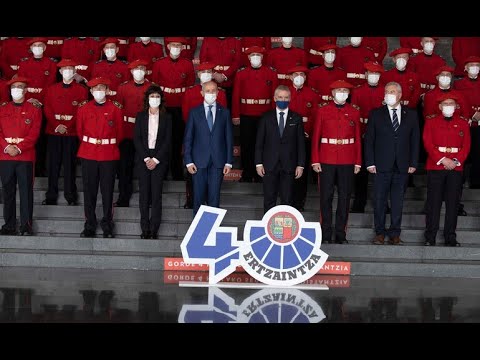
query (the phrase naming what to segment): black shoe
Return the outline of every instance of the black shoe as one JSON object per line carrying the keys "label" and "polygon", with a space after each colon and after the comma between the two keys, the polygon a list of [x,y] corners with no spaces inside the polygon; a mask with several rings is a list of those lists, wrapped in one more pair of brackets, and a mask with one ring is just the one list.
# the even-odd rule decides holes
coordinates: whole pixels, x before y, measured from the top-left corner
{"label": "black shoe", "polygon": [[0,230],[0,235],[16,235],[18,234],[16,230],[17,229],[10,229],[3,227]]}
{"label": "black shoe", "polygon": [[437,242],[433,241],[426,240],[424,244],[426,246],[434,246],[437,244],[435,243]]}
{"label": "black shoe", "polygon": [[55,200],[48,200],[46,199],[42,201],[42,205],[57,205],[57,201]]}
{"label": "black shoe", "polygon": [[462,208],[459,208],[457,212],[457,216],[466,216],[468,215],[466,211]]}
{"label": "black shoe", "polygon": [[78,205],[78,201],[76,200],[71,200],[67,201],[67,202],[69,206],[74,206]]}
{"label": "black shoe", "polygon": [[387,206],[386,211],[386,212],[384,213],[389,214],[391,213],[391,209],[390,206]]}
{"label": "black shoe", "polygon": [[252,178],[247,178],[242,176],[238,181],[238,182],[245,183],[250,183],[252,182]]}
{"label": "black shoe", "polygon": [[188,200],[187,200],[184,205],[183,208],[186,209],[193,209],[193,202],[192,202]]}
{"label": "black shoe", "polygon": [[113,238],[115,237],[112,231],[104,231],[103,234],[103,238]]}
{"label": "black shoe", "polygon": [[363,209],[358,207],[353,207],[350,211],[350,213],[365,213],[364,207]]}
{"label": "black shoe", "polygon": [[253,182],[258,183],[263,183],[263,178],[258,176],[254,178],[253,181]]}
{"label": "black shoe", "polygon": [[152,239],[158,239],[158,234],[153,234],[149,237]]}
{"label": "black shoe", "polygon": [[90,230],[85,229],[81,232],[80,237],[88,238],[92,238],[96,237],[96,235],[95,231],[91,230]]}
{"label": "black shoe", "polygon": [[142,231],[141,236],[140,234],[141,239],[150,239],[150,232],[146,231]]}
{"label": "black shoe", "polygon": [[336,239],[335,242],[337,244],[348,244],[348,240],[344,239]]}
{"label": "black shoe", "polygon": [[129,207],[129,203],[127,202],[122,201],[118,201],[113,204],[115,208],[116,207]]}
{"label": "black shoe", "polygon": [[460,247],[461,245],[458,241],[454,240],[453,241],[445,242],[445,246],[452,247]]}
{"label": "black shoe", "polygon": [[31,236],[33,235],[33,231],[31,227],[32,226],[25,225],[23,226],[21,226],[19,231],[21,236],[25,235],[27,236]]}

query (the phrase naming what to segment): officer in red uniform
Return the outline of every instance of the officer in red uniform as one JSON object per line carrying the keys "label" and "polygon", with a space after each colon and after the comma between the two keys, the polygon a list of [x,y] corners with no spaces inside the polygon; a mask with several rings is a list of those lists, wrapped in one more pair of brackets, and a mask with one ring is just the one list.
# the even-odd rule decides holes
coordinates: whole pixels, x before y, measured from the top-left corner
{"label": "officer in red uniform", "polygon": [[272,101],[275,89],[278,85],[277,73],[271,68],[263,64],[263,56],[265,51],[263,47],[252,46],[246,52],[249,57],[250,66],[239,70],[236,74],[232,100],[232,120],[235,125],[240,125],[241,161],[243,172],[240,182],[252,182],[252,180],[259,181],[261,179],[256,172],[256,168],[254,158],[257,127],[258,122],[264,112],[272,109],[276,106]]}
{"label": "officer in red uniform", "polygon": [[365,73],[363,65],[365,62],[374,61],[376,58],[373,51],[366,47],[363,43],[363,37],[350,37],[350,45],[338,49],[337,60],[337,65],[347,72],[347,80],[356,87],[365,83]]}
{"label": "officer in red uniform", "polygon": [[[244,67],[249,66],[250,64],[248,56],[245,52],[248,48],[254,46],[263,47],[267,53],[272,48],[271,37],[241,37],[240,41],[241,43],[242,57],[241,66]],[[264,60],[266,63],[266,52],[264,55]]]}
{"label": "officer in red uniform", "polygon": [[119,144],[120,154],[118,172],[119,184],[118,182],[119,192],[119,196],[114,205],[118,207],[129,207],[129,202],[133,192],[133,175],[135,152],[135,147],[133,141],[136,116],[143,108],[144,95],[151,83],[145,78],[148,61],[138,59],[129,63],[128,67],[132,74],[133,79],[122,83],[118,88],[117,97],[119,102],[123,107],[123,141]]}
{"label": "officer in red uniform", "polygon": [[[117,57],[121,60],[126,61],[127,59],[128,48],[131,43],[132,45],[135,41],[135,37],[117,37],[116,40],[117,48],[118,46]],[[99,42],[103,42],[107,39],[104,37],[99,37]]]}
{"label": "officer in red uniform", "polygon": [[21,59],[26,58],[30,56],[29,50],[29,46],[27,44],[30,38],[20,37],[11,37],[4,40],[2,44],[0,59],[0,64],[3,76],[6,79],[10,79],[16,74],[18,70],[18,66]]}
{"label": "officer in red uniform", "polygon": [[61,57],[62,48],[64,43],[65,37],[48,37],[47,40],[47,44],[46,42],[47,47],[45,51],[45,56],[52,58],[56,61],[59,61]]}
{"label": "officer in red uniform", "polygon": [[76,175],[76,157],[78,149],[78,140],[76,132],[76,115],[79,104],[88,99],[88,90],[83,86],[74,81],[75,69],[78,63],[70,59],[62,59],[57,65],[62,76],[62,82],[51,85],[46,89],[45,98],[44,110],[47,122],[46,127],[47,140],[48,172],[48,190],[45,195],[45,199],[41,204],[48,205],[56,205],[59,191],[58,186],[58,180],[62,163],[64,170],[64,196],[69,205],[76,205],[78,199],[77,188],[75,179]]}
{"label": "officer in red uniform", "polygon": [[461,77],[465,76],[464,67],[464,62],[466,58],[470,56],[474,56],[480,54],[480,37],[475,37],[454,37],[452,41],[452,46],[451,50],[453,59],[456,65],[454,75],[457,77]]}
{"label": "officer in red uniform", "polygon": [[185,128],[185,124],[182,117],[182,104],[186,89],[195,84],[195,74],[193,64],[191,60],[181,57],[182,46],[186,43],[186,39],[182,37],[169,37],[170,41],[167,46],[169,50],[169,55],[155,62],[153,67],[152,80],[161,87],[164,93],[166,109],[172,115],[172,151],[170,165],[173,180],[181,182],[184,178],[184,170],[182,152],[183,139]]}
{"label": "officer in red uniform", "polygon": [[16,235],[16,189],[18,184],[20,195],[20,235],[32,235],[33,199],[33,184],[34,180],[33,165],[35,158],[35,144],[39,136],[42,118],[42,113],[38,103],[31,103],[26,101],[28,79],[20,76],[6,83],[10,88],[13,101],[0,105],[0,145],[3,150],[0,154],[0,176],[2,185],[4,204],[3,215],[5,222],[0,231],[0,235]]}
{"label": "officer in red uniform", "polygon": [[106,57],[106,60],[98,60],[92,67],[91,77],[103,77],[109,79],[110,82],[108,95],[110,100],[117,100],[117,90],[119,85],[129,79],[130,75],[130,71],[126,61],[117,58],[117,53],[119,52],[118,39],[116,38],[106,38],[101,44],[103,47],[103,51]]}
{"label": "officer in red uniform", "polygon": [[[377,62],[367,62],[364,65],[367,82],[352,91],[351,103],[357,105],[360,109],[360,122],[362,142],[362,154],[364,154],[363,148],[364,144],[363,140],[365,135],[368,121],[368,116],[371,110],[382,106],[385,91],[383,86],[379,86],[381,75],[384,71],[383,66]],[[355,191],[354,200],[351,211],[353,213],[364,213],[367,199],[368,185],[368,172],[364,166],[365,160],[363,156],[362,168],[355,178]]]}
{"label": "officer in red uniform", "polygon": [[312,68],[320,65],[324,64],[323,53],[321,49],[324,45],[331,45],[331,44],[335,45],[337,41],[337,37],[304,37],[304,49],[307,53],[307,60],[309,68]]}
{"label": "officer in red uniform", "polygon": [[156,42],[152,41],[150,37],[140,37],[141,40],[129,45],[127,59],[129,63],[133,61],[139,59],[143,60],[147,62],[146,75],[149,79],[152,73],[153,63],[165,56],[164,55],[163,45]]}
{"label": "officer in red uniform", "polygon": [[[189,60],[193,60],[197,47],[197,37],[183,37],[184,40],[185,38],[185,42],[186,43],[182,44],[182,48],[180,56]],[[169,54],[169,50],[167,45],[172,41],[170,37],[164,37],[165,50],[167,57]]]}
{"label": "officer in red uniform", "polygon": [[104,238],[113,238],[113,195],[117,162],[120,156],[119,145],[123,139],[123,114],[120,103],[106,99],[106,95],[110,81],[106,78],[99,77],[91,79],[87,84],[93,96],[94,100],[82,102],[77,112],[77,118],[76,129],[80,144],[77,156],[82,160],[82,175],[84,190],[84,205],[86,222],[80,237],[95,237],[97,224],[96,209],[97,196],[99,184],[102,196],[103,216],[101,223]]}
{"label": "officer in red uniform", "polygon": [[363,37],[362,44],[369,49],[372,50],[375,56],[375,61],[381,64],[382,64],[387,52],[388,47],[387,38],[388,37]]}
{"label": "officer in red uniform", "polygon": [[[311,144],[310,140],[313,133],[313,125],[315,113],[319,103],[320,99],[317,93],[311,88],[306,85],[306,80],[309,69],[304,66],[296,66],[287,71],[291,79],[290,89],[291,95],[289,109],[299,114],[303,119],[304,132],[305,138],[306,164],[310,164]],[[300,211],[304,211],[307,192],[308,178],[308,165],[304,170],[302,176],[294,181],[294,187],[293,206]]]}
{"label": "officer in red uniform", "polygon": [[[194,85],[188,88],[185,93],[182,104],[182,114],[185,125],[188,120],[188,116],[191,109],[203,103],[204,99],[201,92],[202,90],[202,84],[212,80],[215,64],[211,63],[202,63],[197,66],[197,76],[200,80],[200,84]],[[192,176],[187,170],[186,175],[186,201],[184,205],[185,210],[186,208],[193,209],[193,189]],[[226,108],[227,106],[227,101],[224,89],[218,89],[217,102]]]}
{"label": "officer in red uniform", "polygon": [[446,246],[461,246],[456,238],[457,210],[460,200],[462,184],[462,175],[464,164],[470,149],[470,135],[467,121],[456,112],[456,97],[450,93],[442,93],[437,99],[442,114],[437,115],[426,122],[423,135],[424,145],[428,154],[426,165],[427,173],[427,208],[425,238],[425,245],[432,246],[436,244],[436,236],[439,228],[440,214],[443,198],[445,201],[445,213],[444,234]]}
{"label": "officer in red uniform", "polygon": [[360,113],[357,106],[346,103],[350,91],[354,86],[343,80],[337,80],[330,85],[334,99],[334,102],[320,104],[317,112],[313,134],[311,159],[313,170],[320,174],[320,199],[322,238],[327,242],[332,242],[332,204],[335,184],[338,190],[338,200],[336,212],[335,242],[340,244],[348,242],[346,238],[346,231],[353,178],[360,170],[362,161],[361,146]]}
{"label": "officer in red uniform", "polygon": [[409,48],[411,49],[414,56],[422,52],[423,48],[421,44],[422,37],[400,37],[400,47],[405,48]]}
{"label": "officer in red uniform", "polygon": [[323,54],[324,62],[324,66],[318,66],[310,71],[308,79],[308,85],[318,92],[320,97],[323,102],[329,102],[333,100],[331,93],[330,84],[337,80],[346,80],[347,75],[345,71],[334,64],[336,57],[336,52],[338,48],[335,44],[328,44],[323,46],[319,49]]}
{"label": "officer in red uniform", "polygon": [[228,108],[232,109],[232,96],[234,81],[237,71],[240,67],[242,59],[241,42],[237,38],[231,37],[205,37],[200,48],[200,62],[209,62],[217,64],[214,70],[213,79],[217,82],[218,86],[226,90]]}
{"label": "officer in red uniform", "polygon": [[282,37],[282,46],[274,48],[268,51],[265,61],[265,64],[274,68],[277,72],[277,76],[279,80],[279,85],[284,85],[288,86],[292,84],[288,72],[289,69],[295,66],[307,66],[307,53],[303,49],[293,46],[293,37]]}
{"label": "officer in red uniform", "polygon": [[72,37],[64,39],[64,44],[62,48],[61,57],[74,60],[78,63],[76,70],[76,79],[82,80],[91,78],[92,65],[100,58],[100,42],[90,37]]}

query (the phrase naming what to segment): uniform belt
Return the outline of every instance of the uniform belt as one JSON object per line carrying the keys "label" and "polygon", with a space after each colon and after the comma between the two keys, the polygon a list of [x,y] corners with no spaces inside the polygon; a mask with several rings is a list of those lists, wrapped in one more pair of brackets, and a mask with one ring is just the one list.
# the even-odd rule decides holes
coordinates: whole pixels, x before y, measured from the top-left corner
{"label": "uniform belt", "polygon": [[186,88],[185,87],[181,88],[170,88],[161,86],[161,88],[164,92],[169,93],[180,93],[185,92]]}
{"label": "uniform belt", "polygon": [[366,79],[365,74],[355,73],[347,73],[347,78],[355,78]]}
{"label": "uniform belt", "polygon": [[352,144],[356,141],[355,140],[354,138],[346,139],[341,139],[325,138],[321,138],[321,143],[325,143],[339,145],[348,144]]}
{"label": "uniform belt", "polygon": [[258,105],[270,104],[271,100],[272,99],[247,99],[241,98],[241,103],[244,104],[260,104]]}
{"label": "uniform belt", "polygon": [[74,69],[81,70],[86,70],[88,69],[88,65],[78,65],[74,67],[76,68]]}
{"label": "uniform belt", "polygon": [[63,44],[63,40],[47,40],[47,45],[59,45]]}
{"label": "uniform belt", "polygon": [[11,65],[9,66],[13,69],[11,70],[16,70],[14,71],[18,70],[19,66],[20,65]]}
{"label": "uniform belt", "polygon": [[23,140],[24,142],[24,138],[17,138],[7,137],[9,138],[4,138],[7,143],[10,144],[18,144],[22,142]]}
{"label": "uniform belt", "polygon": [[126,45],[124,44],[128,44],[128,40],[120,39],[118,39],[119,44]]}
{"label": "uniform belt", "polygon": [[459,148],[455,147],[438,147],[438,150],[443,153],[457,153],[459,152]]}
{"label": "uniform belt", "polygon": [[58,120],[63,120],[68,121],[72,119],[73,117],[73,115],[57,114],[55,114],[55,119]]}
{"label": "uniform belt", "polygon": [[214,70],[218,70],[223,71],[223,70],[227,70],[231,67],[228,65],[223,65],[225,66],[219,65],[218,65],[214,67]]}
{"label": "uniform belt", "polygon": [[134,117],[130,117],[124,116],[124,121],[126,122],[135,123],[136,118]]}
{"label": "uniform belt", "polygon": [[308,122],[308,117],[302,117],[302,119],[304,123],[307,122]]}
{"label": "uniform belt", "polygon": [[402,100],[399,102],[403,105],[408,105],[409,104],[409,100]]}
{"label": "uniform belt", "polygon": [[472,109],[475,111],[480,111],[480,106],[472,106]]}
{"label": "uniform belt", "polygon": [[420,85],[422,89],[433,89],[435,88],[435,84],[429,84],[421,83]]}
{"label": "uniform belt", "polygon": [[366,124],[368,123],[368,118],[360,118],[360,122]]}
{"label": "uniform belt", "polygon": [[311,54],[319,56],[324,54],[323,53],[319,51],[313,50],[315,49],[310,49],[309,52]]}
{"label": "uniform belt", "polygon": [[288,79],[288,76],[290,75],[286,74],[277,74],[278,79]]}
{"label": "uniform belt", "polygon": [[87,136],[83,136],[83,141],[86,142],[93,144],[101,145],[110,144],[116,144],[116,138],[106,139],[100,139],[92,138]]}
{"label": "uniform belt", "polygon": [[323,95],[321,96],[322,100],[326,100],[329,101],[333,100],[333,97],[328,95]]}
{"label": "uniform belt", "polygon": [[183,47],[181,48],[188,50],[192,49],[191,48],[190,45],[186,44],[188,45],[183,45]]}
{"label": "uniform belt", "polygon": [[28,92],[33,93],[39,93],[44,89],[42,88],[36,88],[28,87],[27,90]]}

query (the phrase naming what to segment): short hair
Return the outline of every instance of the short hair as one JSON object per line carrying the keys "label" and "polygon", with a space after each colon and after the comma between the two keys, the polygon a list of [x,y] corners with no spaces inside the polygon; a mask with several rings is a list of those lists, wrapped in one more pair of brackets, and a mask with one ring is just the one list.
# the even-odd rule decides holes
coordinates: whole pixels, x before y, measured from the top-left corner
{"label": "short hair", "polygon": [[208,84],[213,83],[216,87],[218,91],[218,85],[215,81],[211,80],[206,82],[202,84],[201,83],[202,89],[202,91],[205,91],[205,86]]}
{"label": "short hair", "polygon": [[164,93],[161,88],[161,87],[155,84],[153,84],[149,86],[144,95],[143,110],[148,113],[150,107],[149,102],[149,96],[154,93],[156,93],[160,94],[161,99],[160,108],[160,112],[162,113],[166,111],[165,106],[165,102]]}
{"label": "short hair", "polygon": [[397,82],[393,81],[389,82],[385,85],[385,88],[389,86],[396,86],[398,91],[401,93],[402,93],[402,89],[401,85]]}
{"label": "short hair", "polygon": [[285,85],[278,85],[274,92],[274,96],[277,96],[278,92],[281,91],[286,91],[290,94],[288,95],[291,96],[291,91],[289,87]]}

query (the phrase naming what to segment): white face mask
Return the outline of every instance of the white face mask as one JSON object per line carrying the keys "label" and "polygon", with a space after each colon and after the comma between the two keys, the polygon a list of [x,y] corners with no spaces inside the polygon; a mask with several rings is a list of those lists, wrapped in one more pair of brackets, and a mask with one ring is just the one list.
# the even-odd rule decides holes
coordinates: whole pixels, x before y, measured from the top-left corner
{"label": "white face mask", "polygon": [[145,71],[140,69],[134,69],[133,71],[133,75],[134,79],[138,82],[143,80],[145,76]]}
{"label": "white face mask", "polygon": [[179,56],[181,52],[181,48],[179,47],[171,47],[170,50],[170,55],[174,57],[175,57]]}
{"label": "white face mask", "polygon": [[468,68],[468,74],[473,77],[476,77],[479,73],[479,71],[480,67],[478,66],[471,66],[469,67]]}
{"label": "white face mask", "polygon": [[342,104],[346,101],[348,97],[348,93],[346,92],[336,92],[334,96],[335,96],[335,101],[336,99],[337,103]]}
{"label": "white face mask", "polygon": [[160,106],[161,102],[161,98],[159,97],[149,97],[149,106],[153,108],[156,108]]}
{"label": "white face mask", "polygon": [[293,83],[296,87],[300,87],[304,84],[305,80],[306,79],[302,76],[299,75],[293,78]]}
{"label": "white face mask", "polygon": [[43,55],[44,50],[42,46],[32,46],[31,48],[32,52],[34,55],[35,56],[39,56]]}
{"label": "white face mask", "polygon": [[362,41],[362,37],[352,37],[351,36],[350,41],[353,46],[358,46],[360,45]]}
{"label": "white face mask", "polygon": [[12,99],[17,101],[21,99],[24,95],[23,89],[17,88],[13,88],[12,87],[11,92]]}
{"label": "white face mask", "polygon": [[434,47],[434,43],[430,42],[428,42],[423,45],[423,47],[424,53],[431,54],[433,51]]}
{"label": "white face mask", "polygon": [[396,61],[396,68],[401,71],[406,68],[407,60],[404,58],[397,58]]}
{"label": "white face mask", "polygon": [[252,67],[257,68],[261,66],[262,62],[262,57],[258,55],[254,55],[250,57],[250,62],[252,66]]}
{"label": "white face mask", "polygon": [[439,82],[440,86],[445,87],[449,87],[451,83],[451,77],[447,76],[440,76],[439,78]]}
{"label": "white face mask", "polygon": [[116,55],[116,49],[108,48],[104,50],[105,54],[108,60],[109,59],[113,59]]}
{"label": "white face mask", "polygon": [[105,100],[106,92],[103,90],[94,90],[92,94],[94,98],[97,102],[101,102]]}
{"label": "white face mask", "polygon": [[384,99],[385,103],[390,106],[393,106],[397,101],[396,95],[394,94],[385,94]]}
{"label": "white face mask", "polygon": [[379,81],[380,75],[381,74],[373,73],[369,73],[367,76],[367,80],[369,84],[373,85],[377,85]]}
{"label": "white face mask", "polygon": [[141,41],[145,43],[149,41],[150,41],[150,37],[140,37]]}
{"label": "white face mask", "polygon": [[333,63],[336,57],[336,54],[332,52],[330,52],[325,54],[324,53],[324,58],[325,62],[329,63]]}
{"label": "white face mask", "polygon": [[452,105],[442,106],[442,114],[446,117],[450,117],[454,114],[455,108],[456,107]]}
{"label": "white face mask", "polygon": [[282,43],[284,47],[289,48],[292,46],[293,38],[294,37],[282,37]]}
{"label": "white face mask", "polygon": [[63,79],[67,82],[69,82],[74,76],[74,71],[71,69],[63,69],[62,74]]}
{"label": "white face mask", "polygon": [[204,83],[212,80],[212,73],[208,72],[204,72],[200,74],[200,79],[201,83]]}
{"label": "white face mask", "polygon": [[205,93],[204,98],[205,102],[208,104],[212,104],[216,101],[217,95],[216,93]]}

